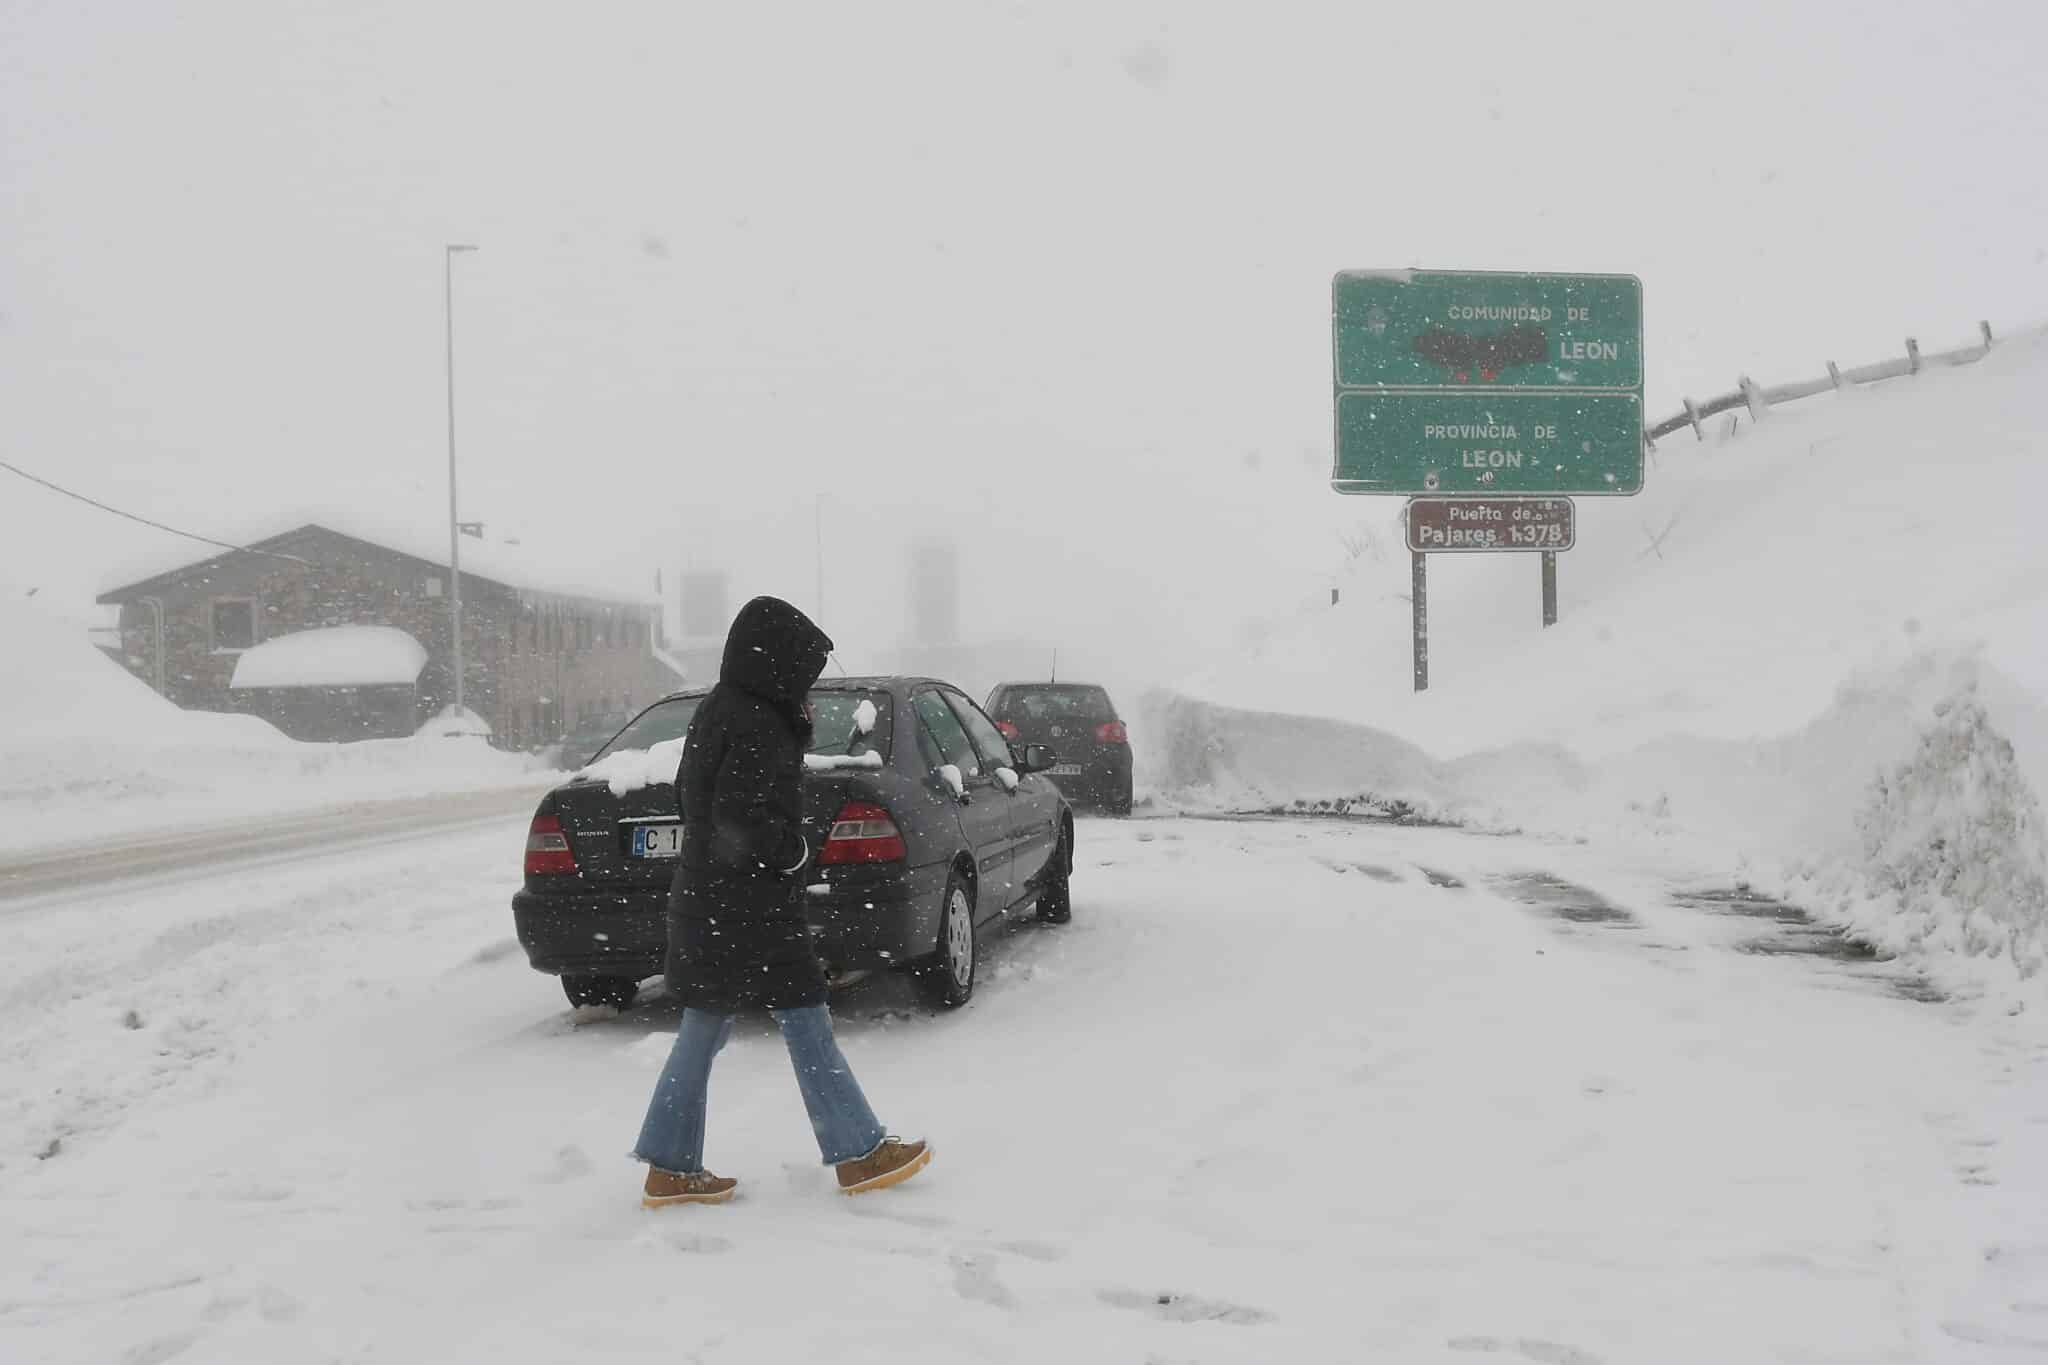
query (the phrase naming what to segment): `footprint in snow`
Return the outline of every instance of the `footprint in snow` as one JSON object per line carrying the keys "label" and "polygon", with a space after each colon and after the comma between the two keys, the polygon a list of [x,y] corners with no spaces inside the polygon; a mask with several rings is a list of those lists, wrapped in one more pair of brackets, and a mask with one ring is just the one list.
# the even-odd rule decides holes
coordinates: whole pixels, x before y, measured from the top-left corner
{"label": "footprint in snow", "polygon": [[1521,1338],[1511,1341],[1490,1337],[1477,1336],[1450,1339],[1446,1344],[1453,1350],[1469,1352],[1510,1353],[1544,1365],[1603,1365],[1601,1358],[1588,1351],[1567,1344],[1532,1338]]}
{"label": "footprint in snow", "polygon": [[1944,1333],[1957,1340],[1974,1344],[2036,1352],[2048,1352],[2048,1337],[2023,1335],[1964,1322],[1943,1322],[1940,1327]]}
{"label": "footprint in snow", "polygon": [[160,1365],[184,1353],[200,1339],[199,1331],[185,1331],[153,1339],[131,1348],[122,1356],[123,1365]]}
{"label": "footprint in snow", "polygon": [[1272,1321],[1274,1315],[1262,1309],[1168,1291],[1155,1293],[1120,1290],[1102,1290],[1097,1296],[1105,1303],[1128,1310],[1142,1312],[1166,1321],[1185,1322],[1218,1322],[1233,1325],[1259,1325]]}
{"label": "footprint in snow", "polygon": [[540,1183],[561,1184],[587,1177],[594,1171],[593,1164],[587,1154],[579,1147],[572,1144],[558,1149],[554,1157],[553,1164],[536,1178]]}
{"label": "footprint in snow", "polygon": [[1064,1260],[1069,1255],[1066,1249],[1053,1244],[1031,1241],[1014,1241],[995,1245],[996,1250],[1043,1263],[1052,1263]]}
{"label": "footprint in snow", "polygon": [[956,1253],[951,1259],[954,1272],[953,1288],[961,1298],[1006,1310],[1019,1306],[1014,1296],[996,1275],[992,1261],[982,1257]]}

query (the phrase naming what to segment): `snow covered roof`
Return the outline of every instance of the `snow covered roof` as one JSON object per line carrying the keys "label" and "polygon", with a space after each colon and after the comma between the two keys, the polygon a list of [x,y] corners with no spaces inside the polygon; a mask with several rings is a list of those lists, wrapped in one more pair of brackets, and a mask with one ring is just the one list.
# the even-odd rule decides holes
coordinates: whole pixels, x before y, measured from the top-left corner
{"label": "snow covered roof", "polygon": [[341,626],[304,631],[273,638],[240,654],[230,683],[231,689],[413,685],[428,660],[427,650],[408,632],[387,626]]}
{"label": "snow covered roof", "polygon": [[[562,542],[539,542],[488,531],[484,538],[462,536],[459,547],[464,580],[481,579],[518,591],[581,597],[617,603],[656,605],[651,566],[644,575],[611,552],[582,552]],[[277,544],[310,529],[321,529],[444,568],[449,562],[447,524],[430,521],[375,521],[324,511],[290,517],[281,531],[275,519],[256,534],[228,539],[251,549],[288,549]],[[120,585],[101,594],[101,602],[116,598],[161,577],[231,556],[236,550],[195,557],[187,549],[173,548],[143,560],[124,563],[117,575]]]}

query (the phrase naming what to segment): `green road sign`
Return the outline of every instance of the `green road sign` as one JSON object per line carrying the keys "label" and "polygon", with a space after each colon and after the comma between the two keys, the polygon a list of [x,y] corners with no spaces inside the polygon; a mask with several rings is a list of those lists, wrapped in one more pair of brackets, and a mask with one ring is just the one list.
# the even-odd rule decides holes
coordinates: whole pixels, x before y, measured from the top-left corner
{"label": "green road sign", "polygon": [[1345,390],[1337,395],[1335,490],[1363,494],[1634,494],[1642,485],[1641,401],[1636,394]]}
{"label": "green road sign", "polygon": [[1641,285],[1635,277],[1612,275],[1415,272],[1348,272],[1337,275],[1333,287],[1333,324],[1337,387],[1423,387],[1546,388],[1640,391],[1643,372]]}
{"label": "green road sign", "polygon": [[1341,273],[1333,281],[1333,339],[1336,400],[1336,459],[1332,485],[1340,492],[1420,495],[1429,493],[1626,495],[1640,491],[1643,482],[1641,285],[1633,276],[1386,271]]}

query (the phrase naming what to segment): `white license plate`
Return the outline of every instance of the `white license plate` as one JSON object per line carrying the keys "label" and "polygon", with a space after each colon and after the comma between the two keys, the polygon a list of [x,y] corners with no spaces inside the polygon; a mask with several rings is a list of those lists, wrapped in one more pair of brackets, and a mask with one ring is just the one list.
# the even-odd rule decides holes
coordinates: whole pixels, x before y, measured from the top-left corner
{"label": "white license plate", "polygon": [[638,858],[674,858],[680,856],[682,837],[681,824],[666,825],[634,825],[631,849],[632,856]]}
{"label": "white license plate", "polygon": [[1064,763],[1055,765],[1051,771],[1054,776],[1080,776],[1083,771],[1082,766],[1078,764]]}

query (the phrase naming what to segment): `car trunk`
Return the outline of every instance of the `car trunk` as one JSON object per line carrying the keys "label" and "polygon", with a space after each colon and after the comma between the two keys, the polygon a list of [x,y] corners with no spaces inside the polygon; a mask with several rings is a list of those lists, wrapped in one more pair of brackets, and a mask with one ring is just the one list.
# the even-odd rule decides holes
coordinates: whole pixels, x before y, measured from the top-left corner
{"label": "car trunk", "polygon": [[635,826],[642,824],[670,828],[680,824],[673,783],[661,783],[629,791],[622,797],[615,797],[603,781],[573,781],[555,791],[553,800],[584,882],[599,886],[666,887],[674,874],[675,858],[637,858],[632,853]]}
{"label": "car trunk", "polygon": [[[631,791],[615,798],[603,782],[574,782],[555,791],[554,805],[577,860],[583,883],[596,887],[667,887],[677,863],[674,857],[635,857],[632,852],[635,825],[673,827],[679,823],[673,784],[664,783]],[[841,808],[851,800],[885,805],[881,785],[867,769],[849,768],[807,772],[804,779],[804,833],[815,857]]]}

